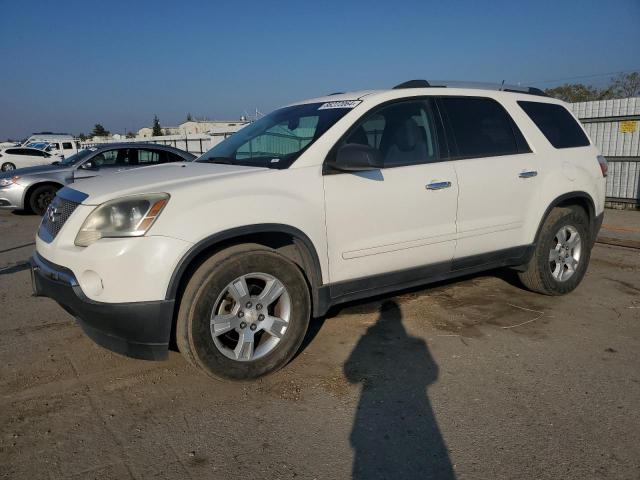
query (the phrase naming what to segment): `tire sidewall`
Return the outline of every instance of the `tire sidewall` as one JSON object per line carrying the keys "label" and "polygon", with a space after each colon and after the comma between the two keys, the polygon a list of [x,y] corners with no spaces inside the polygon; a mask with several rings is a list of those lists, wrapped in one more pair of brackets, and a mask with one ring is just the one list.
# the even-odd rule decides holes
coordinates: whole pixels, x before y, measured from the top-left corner
{"label": "tire sidewall", "polygon": [[[189,341],[194,359],[202,369],[214,377],[235,380],[243,380],[255,378],[274,371],[282,367],[294,356],[304,339],[310,316],[310,303],[308,289],[304,277],[294,264],[274,252],[264,251],[255,251],[235,255],[217,265],[211,266],[205,274],[202,282],[191,299],[182,299],[190,302],[187,321]],[[253,272],[265,273],[274,276],[283,283],[289,294],[291,301],[291,314],[287,330],[275,349],[255,361],[236,361],[225,356],[215,345],[210,330],[210,317],[216,301],[221,293],[232,281],[241,276]]]}
{"label": "tire sidewall", "polygon": [[46,207],[43,209],[40,208],[38,204],[38,198],[43,192],[48,191],[52,191],[52,197],[50,201],[51,203],[56,192],[56,188],[51,186],[43,186],[35,189],[31,194],[29,198],[29,207],[35,214],[42,215],[46,212]]}
{"label": "tire sidewall", "polygon": [[[591,247],[591,240],[588,225],[588,219],[585,213],[579,208],[569,208],[563,215],[546,225],[540,239],[538,257],[538,267],[541,274],[543,283],[550,294],[555,295],[561,295],[572,291],[579,285],[586,273],[590,259]],[[576,272],[568,279],[561,282],[556,280],[553,276],[550,268],[548,259],[550,251],[554,245],[554,239],[555,235],[562,227],[568,225],[573,226],[579,233],[581,240],[581,256]]]}

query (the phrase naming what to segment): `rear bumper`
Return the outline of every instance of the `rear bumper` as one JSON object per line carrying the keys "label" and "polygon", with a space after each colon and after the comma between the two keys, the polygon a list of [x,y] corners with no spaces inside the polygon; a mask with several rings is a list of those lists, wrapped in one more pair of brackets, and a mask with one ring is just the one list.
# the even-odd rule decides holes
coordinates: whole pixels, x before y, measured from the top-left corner
{"label": "rear bumper", "polygon": [[130,357],[149,360],[163,360],[167,358],[171,330],[174,300],[121,303],[106,303],[93,301],[86,297],[72,272],[65,268],[48,262],[36,252],[31,259],[31,272],[34,295],[52,298],[69,313],[74,316],[88,337],[98,344],[110,350]]}

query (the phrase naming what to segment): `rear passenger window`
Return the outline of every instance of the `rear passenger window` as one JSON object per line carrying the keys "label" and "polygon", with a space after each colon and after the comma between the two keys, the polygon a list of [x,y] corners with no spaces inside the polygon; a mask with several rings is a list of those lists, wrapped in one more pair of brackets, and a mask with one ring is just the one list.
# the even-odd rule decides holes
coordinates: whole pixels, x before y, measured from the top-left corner
{"label": "rear passenger window", "polygon": [[559,149],[564,148],[580,147],[590,145],[589,139],[566,108],[560,105],[539,102],[519,101],[520,106],[536,125],[554,147]]}
{"label": "rear passenger window", "polygon": [[63,143],[63,149],[73,149],[72,143],[68,142],[64,142],[66,143]]}
{"label": "rear passenger window", "polygon": [[140,149],[138,152],[138,163],[141,165],[155,164],[160,163],[160,153],[157,151],[148,150],[144,150]]}
{"label": "rear passenger window", "polygon": [[497,101],[488,98],[470,97],[441,97],[440,100],[452,131],[452,149],[456,157],[465,158],[506,155],[531,152],[518,127],[502,106]]}

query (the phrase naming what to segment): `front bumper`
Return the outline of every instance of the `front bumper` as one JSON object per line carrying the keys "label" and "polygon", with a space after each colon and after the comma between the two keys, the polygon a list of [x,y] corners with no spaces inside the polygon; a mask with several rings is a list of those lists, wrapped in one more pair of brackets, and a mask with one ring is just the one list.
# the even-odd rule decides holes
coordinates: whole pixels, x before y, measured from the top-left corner
{"label": "front bumper", "polygon": [[20,210],[24,208],[23,200],[24,196],[25,188],[20,185],[15,184],[7,187],[0,187],[0,208],[7,209],[11,209]]}
{"label": "front bumper", "polygon": [[35,252],[31,260],[31,277],[35,296],[45,296],[53,299],[75,318],[86,334],[98,344],[110,350],[130,357],[149,360],[163,360],[167,358],[170,338],[174,305],[174,300],[120,303],[107,303],[94,301],[86,297],[72,271],[49,262]]}

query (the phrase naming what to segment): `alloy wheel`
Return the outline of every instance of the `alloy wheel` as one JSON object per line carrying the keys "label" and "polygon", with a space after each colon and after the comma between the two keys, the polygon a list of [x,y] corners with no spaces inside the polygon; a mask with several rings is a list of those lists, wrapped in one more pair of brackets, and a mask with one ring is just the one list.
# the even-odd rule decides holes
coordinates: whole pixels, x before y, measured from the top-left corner
{"label": "alloy wheel", "polygon": [[257,272],[247,274],[237,278],[228,284],[216,300],[210,319],[210,330],[215,345],[221,353],[231,359],[239,361],[252,361],[264,356],[275,349],[287,331],[291,315],[291,299],[287,290],[283,283],[272,275]]}
{"label": "alloy wheel", "polygon": [[573,276],[579,265],[582,249],[582,240],[576,228],[570,225],[565,225],[559,229],[554,238],[552,247],[549,253],[549,266],[553,278],[559,282],[564,282]]}

